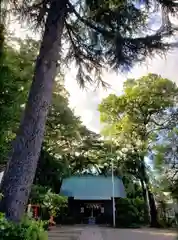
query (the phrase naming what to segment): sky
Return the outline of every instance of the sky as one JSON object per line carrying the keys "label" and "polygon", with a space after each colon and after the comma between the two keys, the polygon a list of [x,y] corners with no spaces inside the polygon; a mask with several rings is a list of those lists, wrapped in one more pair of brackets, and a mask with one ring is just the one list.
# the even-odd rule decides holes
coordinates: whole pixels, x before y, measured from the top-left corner
{"label": "sky", "polygon": [[[165,57],[160,57],[155,55],[155,58],[149,59],[145,62],[141,64],[136,64],[134,68],[130,72],[125,75],[112,72],[103,72],[103,80],[109,83],[111,87],[107,89],[90,87],[86,90],[80,89],[75,78],[75,68],[73,67],[66,73],[65,78],[65,84],[68,91],[70,95],[69,100],[71,108],[74,109],[75,114],[80,117],[84,124],[91,130],[98,133],[101,131],[102,126],[100,123],[100,119],[99,112],[97,111],[99,102],[101,104],[102,99],[106,97],[111,93],[117,94],[118,95],[122,93],[122,88],[124,81],[128,78],[138,78],[149,73],[154,73],[159,74],[163,77],[168,78],[178,84],[178,49],[176,49],[167,53]],[[35,35],[21,27],[17,22],[11,22],[10,31],[14,33],[18,37],[24,38],[28,35],[37,39],[40,37]],[[154,16],[154,18],[152,18],[151,25],[156,28],[160,23],[158,16]],[[178,23],[178,20],[173,19],[174,23]]]}
{"label": "sky", "polygon": [[107,72],[103,73],[103,78],[106,82],[110,83],[111,87],[107,90],[100,88],[95,90],[91,86],[89,89],[85,90],[80,89],[75,79],[75,71],[73,70],[66,74],[66,87],[70,94],[70,105],[75,111],[76,115],[80,116],[84,124],[91,130],[99,133],[102,127],[100,123],[100,118],[98,110],[97,112],[98,105],[102,100],[102,99],[106,97],[111,93],[117,94],[118,95],[122,93],[122,89],[123,83],[126,79],[131,77],[134,78],[138,78],[149,73],[154,73],[159,74],[163,77],[170,79],[178,84],[178,48],[173,51],[168,52],[165,57],[161,57],[155,56],[154,58],[150,59],[145,63],[141,64],[136,64],[132,71],[126,75]]}
{"label": "sky", "polygon": [[[148,74],[149,73],[154,73],[159,74],[163,77],[170,79],[178,84],[178,70],[177,72],[178,64],[178,48],[168,52],[164,57],[160,57],[156,55],[151,59],[147,59],[147,61],[141,64],[135,64],[134,68],[130,72],[125,75],[111,72],[103,72],[103,80],[109,83],[112,86],[107,90],[101,88],[92,90],[94,89],[91,86],[89,89],[85,90],[80,89],[75,79],[75,72],[72,68],[66,75],[66,86],[70,94],[70,105],[75,111],[76,115],[80,116],[84,124],[91,130],[98,133],[102,130],[102,125],[100,122],[100,116],[98,110],[98,104],[100,104],[103,98],[107,97],[111,93],[118,95],[122,94],[123,85],[124,81],[128,78],[135,78],[135,79]],[[161,24],[161,16],[159,11],[157,14],[155,13],[150,17],[149,22],[150,29],[155,30],[159,28]],[[178,19],[174,17],[169,16],[172,23],[178,26]],[[174,39],[177,40],[177,35]]]}

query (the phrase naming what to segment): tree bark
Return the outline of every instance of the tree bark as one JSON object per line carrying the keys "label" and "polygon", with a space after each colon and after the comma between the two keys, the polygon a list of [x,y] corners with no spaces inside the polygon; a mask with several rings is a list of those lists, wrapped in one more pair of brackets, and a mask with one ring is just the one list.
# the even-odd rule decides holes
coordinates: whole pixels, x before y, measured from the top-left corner
{"label": "tree bark", "polygon": [[5,172],[1,187],[1,191],[4,197],[0,205],[0,211],[3,211],[8,219],[17,222],[20,220],[24,213],[33,181],[44,135],[45,125],[47,114],[51,99],[53,83],[57,72],[57,63],[59,59],[59,53],[61,49],[61,41],[63,30],[66,11],[66,0],[51,0],[51,4],[47,18],[39,55],[36,61],[36,65],[32,84],[23,118],[21,122],[17,136],[13,144],[12,149],[13,149]]}
{"label": "tree bark", "polygon": [[146,225],[148,222],[149,224],[149,203],[147,197],[145,186],[143,179],[140,179],[142,190],[144,201],[145,205],[144,203],[145,207],[144,205],[144,217]]}
{"label": "tree bark", "polygon": [[[142,160],[140,168],[141,174],[141,178],[143,181],[143,185],[142,189],[144,187],[145,194],[146,194],[146,190],[148,194],[148,202],[147,200],[147,196],[146,199],[146,203],[147,201],[149,205],[150,221],[150,226],[153,227],[157,227],[159,226],[158,221],[158,217],[157,210],[154,197],[152,193],[149,188],[149,178],[146,172],[144,161],[145,160]],[[146,186],[145,188],[144,185]]]}
{"label": "tree bark", "polygon": [[148,199],[149,199],[150,211],[150,219],[151,217],[150,222],[150,226],[153,227],[159,227],[158,219],[158,215],[155,201],[153,194],[148,187],[147,185]]}

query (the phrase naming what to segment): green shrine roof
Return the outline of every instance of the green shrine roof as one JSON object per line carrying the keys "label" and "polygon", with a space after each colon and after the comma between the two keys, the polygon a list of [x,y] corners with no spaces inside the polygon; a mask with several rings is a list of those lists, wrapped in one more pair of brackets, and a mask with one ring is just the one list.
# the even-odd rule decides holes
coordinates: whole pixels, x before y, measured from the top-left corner
{"label": "green shrine roof", "polygon": [[[69,178],[64,179],[62,184],[60,193],[68,197],[74,197],[74,199],[83,200],[107,200],[111,199],[113,194],[112,191],[112,177],[110,176],[104,177],[106,176],[98,176],[84,175],[82,176],[73,176]],[[125,189],[121,178],[117,177],[114,177],[114,194],[115,198],[119,198],[119,197],[123,198],[126,197]]]}

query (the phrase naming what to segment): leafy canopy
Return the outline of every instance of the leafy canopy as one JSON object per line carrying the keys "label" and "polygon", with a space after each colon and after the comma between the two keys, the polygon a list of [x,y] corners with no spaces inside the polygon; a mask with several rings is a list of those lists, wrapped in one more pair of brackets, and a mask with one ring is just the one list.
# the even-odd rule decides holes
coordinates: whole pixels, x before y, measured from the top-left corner
{"label": "leafy canopy", "polygon": [[120,160],[119,165],[123,167],[128,173],[132,174],[139,179],[144,179],[144,181],[148,182],[147,168],[144,159],[151,151],[152,154],[155,150],[155,144],[163,137],[166,132],[168,133],[177,123],[177,97],[178,89],[175,83],[158,75],[152,74],[148,75],[136,80],[132,79],[128,79],[125,83],[123,89],[123,95],[117,96],[112,94],[102,101],[102,102],[99,106],[101,120],[104,124],[103,132],[107,136],[112,137],[117,147],[118,156]]}
{"label": "leafy canopy", "polygon": [[[103,68],[128,70],[136,62],[143,62],[146,56],[151,55],[156,52],[161,53],[168,49],[165,37],[172,35],[176,28],[170,21],[168,16],[177,12],[178,5],[176,1],[164,1],[154,0],[155,8],[151,7],[153,3],[152,1],[138,1],[137,5],[135,1],[102,0],[72,1],[65,0],[64,5],[66,9],[66,14],[64,24],[64,30],[62,36],[62,41],[61,64],[67,66],[71,67],[71,63],[75,63],[76,68],[78,72],[77,79],[82,86],[87,82],[92,82],[97,80],[101,80],[101,72]],[[50,10],[53,0],[47,0],[32,1],[24,0],[20,1],[16,0],[11,2],[15,5],[15,11],[13,7],[13,13],[17,14],[21,22],[28,21],[28,27],[37,28],[39,25],[43,31],[47,13],[52,10]],[[153,27],[148,24],[152,12],[159,12],[162,8],[162,24],[156,31],[150,29]],[[60,17],[60,8],[59,15]]]}
{"label": "leafy canopy", "polygon": [[3,62],[0,68],[0,83],[1,87],[0,100],[0,111],[1,115],[0,122],[0,160],[3,165],[6,161],[7,153],[9,149],[9,142],[14,138],[20,119],[23,108],[26,101],[28,92],[32,77],[33,71],[33,65],[36,54],[37,53],[33,51],[37,49],[37,42],[31,39],[27,39],[24,41],[16,40],[16,44],[20,47],[18,50],[11,46],[4,44],[3,55]]}
{"label": "leafy canopy", "polygon": [[175,125],[176,123],[177,110],[176,106],[178,89],[175,83],[158,75],[152,74],[148,75],[136,80],[132,79],[129,79],[125,82],[123,90],[124,92],[121,96],[117,96],[112,94],[102,101],[103,102],[99,105],[99,109],[101,116],[101,121],[105,124],[104,129],[107,135],[108,131],[109,132],[117,137],[122,136],[127,136],[124,134],[130,134],[130,137],[135,137],[134,141],[137,139],[138,142],[143,142],[147,140],[155,134],[159,133],[163,130],[171,127]]}

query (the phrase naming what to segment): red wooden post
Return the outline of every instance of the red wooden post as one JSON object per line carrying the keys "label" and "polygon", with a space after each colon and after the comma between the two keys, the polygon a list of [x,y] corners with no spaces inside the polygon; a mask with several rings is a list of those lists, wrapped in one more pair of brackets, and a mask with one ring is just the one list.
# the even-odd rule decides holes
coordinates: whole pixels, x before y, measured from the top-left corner
{"label": "red wooden post", "polygon": [[36,220],[39,216],[38,213],[39,215],[39,211],[38,211],[40,206],[38,205],[31,205],[33,216]]}
{"label": "red wooden post", "polygon": [[38,206],[36,204],[34,207],[34,218],[37,219],[38,217]]}

